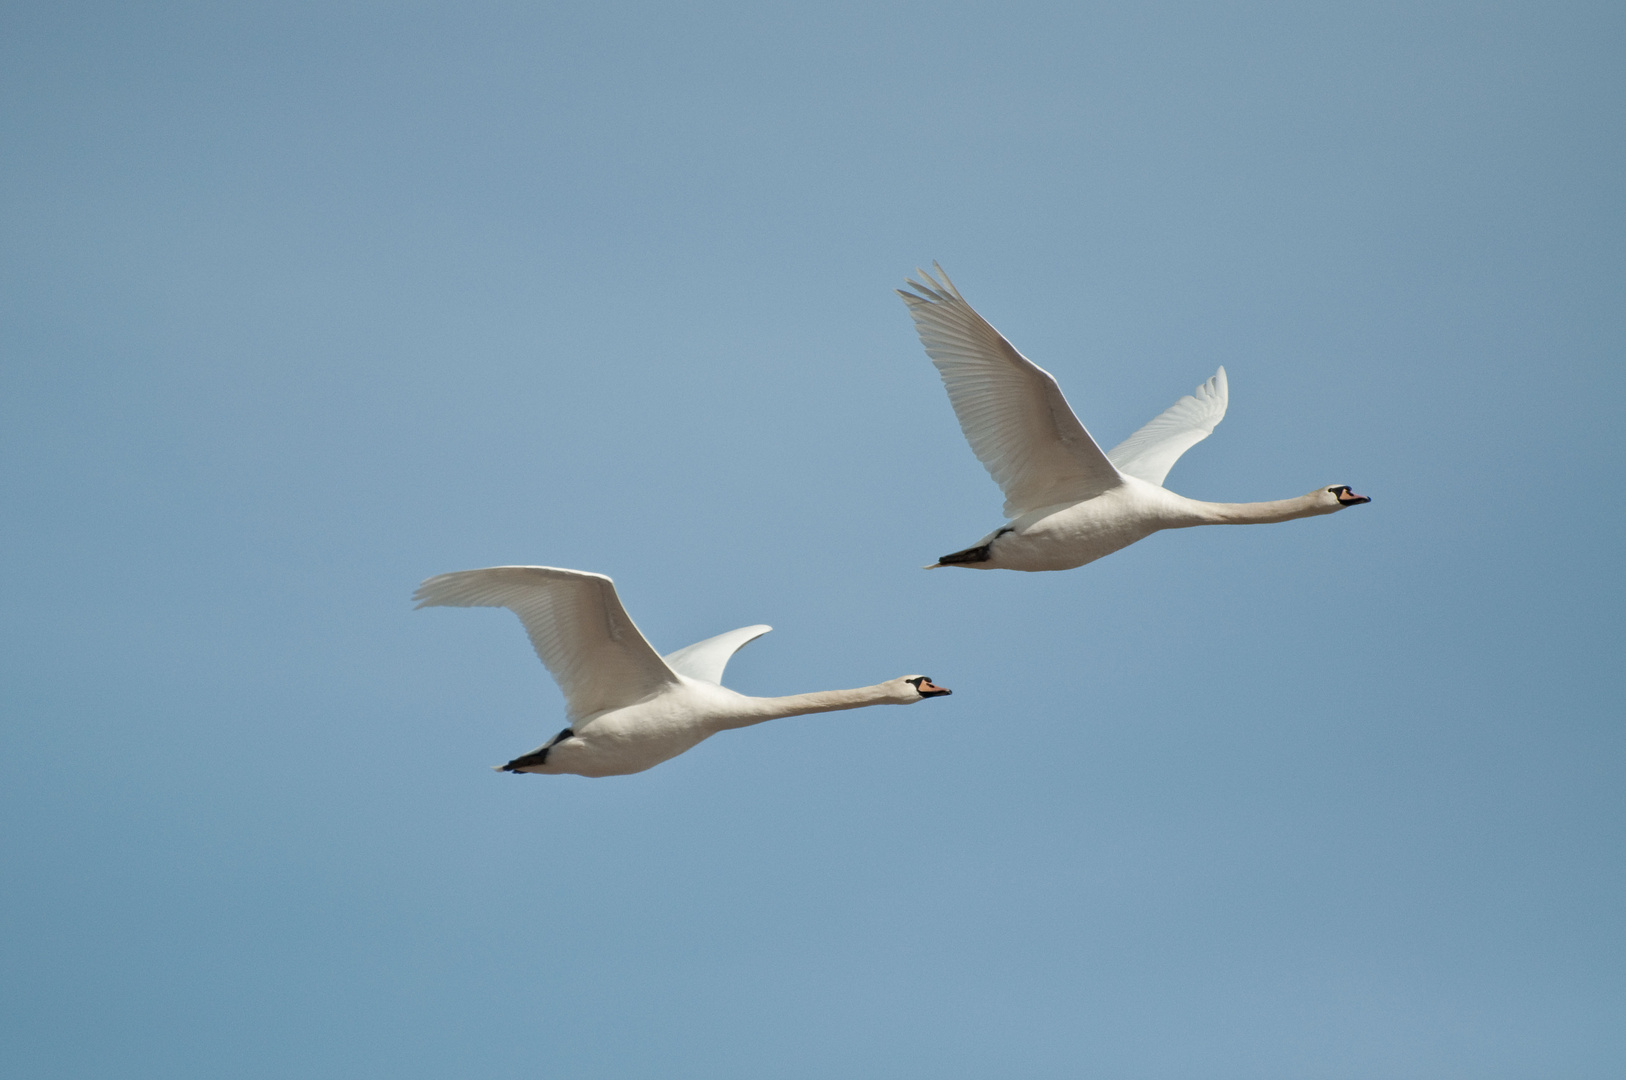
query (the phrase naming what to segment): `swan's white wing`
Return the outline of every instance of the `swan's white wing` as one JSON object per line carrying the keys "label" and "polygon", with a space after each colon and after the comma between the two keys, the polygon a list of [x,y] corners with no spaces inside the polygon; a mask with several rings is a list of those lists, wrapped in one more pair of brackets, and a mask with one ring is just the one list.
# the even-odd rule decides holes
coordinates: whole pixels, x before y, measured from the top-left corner
{"label": "swan's white wing", "polygon": [[1207,437],[1224,417],[1228,404],[1228,390],[1225,370],[1222,365],[1214,376],[1196,388],[1193,395],[1183,396],[1173,405],[1111,450],[1107,455],[1119,471],[1160,486],[1173,465],[1186,450]]}
{"label": "swan's white wing", "polygon": [[1006,495],[1004,513],[1009,519],[1045,506],[1088,499],[1122,483],[1118,473],[1071,410],[1052,376],[1024,357],[962,298],[941,268],[934,265],[943,283],[917,270],[927,284],[907,281],[914,293],[898,290],[909,308],[924,347],[940,373],[963,432],[973,450]]}
{"label": "swan's white wing", "polygon": [[594,573],[546,567],[504,566],[443,574],[426,580],[414,594],[419,606],[503,606],[518,614],[540,659],[558,683],[566,698],[567,714],[573,721],[603,710],[636,703],[667,687],[679,685],[675,675],[642,635],[623,608],[610,578]]}
{"label": "swan's white wing", "polygon": [[771,630],[768,625],[753,625],[724,633],[687,646],[665,656],[664,661],[674,671],[687,677],[720,685],[725,667],[735,652],[749,642]]}

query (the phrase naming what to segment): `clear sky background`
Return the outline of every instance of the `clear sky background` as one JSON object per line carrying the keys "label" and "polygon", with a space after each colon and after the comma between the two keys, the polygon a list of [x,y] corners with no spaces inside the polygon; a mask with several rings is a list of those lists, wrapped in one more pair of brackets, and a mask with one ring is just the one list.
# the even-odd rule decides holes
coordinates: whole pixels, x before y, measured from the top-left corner
{"label": "clear sky background", "polygon": [[[5,606],[0,1055],[28,1077],[638,1077],[1605,1078],[1626,1070],[1626,738],[1621,701],[1626,16],[1618,4],[1362,3],[1338,4],[6,4],[0,16],[0,306],[4,351],[0,465]],[[1110,446],[1225,364],[1231,412],[1169,475],[1170,488],[1201,499],[1268,500],[1346,482],[1375,502],[1329,519],[1163,534],[1074,572],[1031,575],[918,569],[999,525],[1000,495],[969,451],[893,287],[933,258],[1016,345],[1056,374],[1082,420]],[[554,564],[612,574],[633,617],[662,651],[754,621],[777,627],[733,661],[731,686],[784,694],[926,672],[956,693],[926,705],[786,720],[719,737],[647,774],[597,781],[488,772],[562,727],[561,698],[507,612],[410,609],[409,593],[432,573],[502,563]]]}

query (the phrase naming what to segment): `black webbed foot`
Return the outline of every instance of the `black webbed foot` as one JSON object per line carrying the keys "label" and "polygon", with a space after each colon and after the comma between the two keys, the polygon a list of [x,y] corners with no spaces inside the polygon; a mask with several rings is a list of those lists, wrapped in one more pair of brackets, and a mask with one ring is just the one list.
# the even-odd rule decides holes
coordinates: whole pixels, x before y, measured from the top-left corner
{"label": "black webbed foot", "polygon": [[559,743],[575,735],[573,729],[567,728],[560,732],[544,746],[534,751],[511,760],[500,769],[504,771],[515,772],[526,767],[544,765],[547,761],[550,750]]}

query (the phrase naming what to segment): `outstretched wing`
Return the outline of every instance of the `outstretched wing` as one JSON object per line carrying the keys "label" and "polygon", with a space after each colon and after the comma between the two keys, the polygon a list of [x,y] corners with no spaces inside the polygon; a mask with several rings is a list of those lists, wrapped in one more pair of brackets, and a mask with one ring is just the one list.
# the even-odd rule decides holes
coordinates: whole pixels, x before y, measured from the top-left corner
{"label": "outstretched wing", "polygon": [[909,308],[925,349],[940,373],[963,432],[972,449],[1006,495],[1004,513],[1009,519],[1042,507],[1090,498],[1122,483],[1118,473],[1071,410],[1053,377],[1023,356],[962,298],[939,265],[933,264],[942,282],[919,270],[926,284],[908,280],[913,292],[898,290]]}
{"label": "outstretched wing", "polygon": [[770,626],[759,624],[730,631],[698,642],[666,655],[663,659],[672,670],[687,677],[720,685],[725,667],[735,652],[749,642],[771,630]]}
{"label": "outstretched wing", "polygon": [[567,715],[574,721],[603,710],[634,704],[667,687],[679,685],[674,673],[649,644],[626,613],[609,576],[548,567],[504,566],[443,574],[426,580],[414,595],[420,606],[503,606],[518,614],[540,659],[558,683],[566,699]]}
{"label": "outstretched wing", "polygon": [[1107,456],[1119,471],[1160,486],[1173,465],[1186,450],[1207,437],[1224,417],[1228,404],[1228,390],[1225,370],[1222,365],[1214,376],[1196,388],[1193,395],[1183,396],[1173,405],[1111,450]]}

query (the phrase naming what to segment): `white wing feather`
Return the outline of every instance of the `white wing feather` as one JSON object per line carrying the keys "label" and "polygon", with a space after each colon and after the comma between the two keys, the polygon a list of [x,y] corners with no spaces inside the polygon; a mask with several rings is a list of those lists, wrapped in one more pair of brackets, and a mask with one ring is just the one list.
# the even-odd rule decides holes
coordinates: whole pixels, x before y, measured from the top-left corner
{"label": "white wing feather", "polygon": [[1006,496],[1004,512],[1008,519],[1042,507],[1090,498],[1122,483],[1117,471],[1073,413],[1052,376],[1023,356],[961,297],[943,270],[934,263],[942,283],[922,271],[917,271],[927,284],[906,282],[915,292],[898,291],[910,310],[923,345],[940,374],[967,442]]}
{"label": "white wing feather", "polygon": [[760,624],[734,630],[700,641],[666,655],[663,659],[672,670],[687,677],[720,685],[727,664],[735,652],[749,642],[771,630],[770,626]]}
{"label": "white wing feather", "polygon": [[1173,465],[1184,452],[1207,437],[1224,417],[1228,404],[1228,388],[1225,370],[1222,365],[1213,376],[1195,389],[1194,394],[1181,397],[1177,402],[1111,450],[1107,456],[1120,472],[1160,486]]}
{"label": "white wing feather", "polygon": [[420,606],[503,606],[518,614],[540,659],[558,683],[566,699],[567,714],[573,722],[606,709],[635,704],[668,687],[680,685],[674,673],[649,644],[622,607],[611,578],[594,573],[546,567],[504,566],[443,574],[426,580],[414,595]]}

